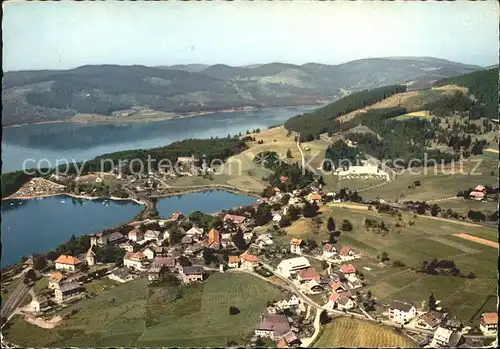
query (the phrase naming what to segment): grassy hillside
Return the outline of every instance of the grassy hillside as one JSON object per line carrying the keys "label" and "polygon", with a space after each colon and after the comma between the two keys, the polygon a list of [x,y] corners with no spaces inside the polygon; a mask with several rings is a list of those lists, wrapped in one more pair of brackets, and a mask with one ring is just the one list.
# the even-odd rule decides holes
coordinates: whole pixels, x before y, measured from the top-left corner
{"label": "grassy hillside", "polygon": [[49,70],[8,72],[4,74],[2,98],[3,106],[2,125],[9,125],[42,121],[67,120],[78,114],[112,115],[116,112],[135,107],[144,107],[155,111],[179,113],[215,110],[248,106],[263,107],[319,104],[318,100],[334,100],[341,96],[340,91],[350,92],[392,84],[407,83],[414,87],[418,83],[427,84],[438,79],[477,70],[479,67],[441,60],[408,57],[397,60],[387,58],[371,59],[330,66],[312,63],[299,66],[291,64],[275,63],[243,67],[233,67],[221,64],[210,66],[195,64],[157,67],[104,65],[85,66],[70,70],[58,71]]}
{"label": "grassy hillside", "polygon": [[[147,286],[145,279],[137,280],[100,293],[95,298],[84,300],[64,310],[62,315],[77,312],[53,330],[45,330],[27,323],[20,316],[10,328],[3,333],[7,339],[19,345],[38,347],[53,346],[57,347],[78,346],[98,347],[119,346],[149,346],[153,347],[170,346],[188,347],[217,346],[225,346],[231,340],[241,344],[246,343],[241,339],[252,332],[266,306],[267,301],[279,297],[279,291],[273,286],[250,275],[225,273],[211,275],[205,284],[187,286],[164,286],[152,288]],[[241,312],[236,315],[230,315],[228,310],[231,305],[237,307]]]}
{"label": "grassy hillside", "polygon": [[440,80],[435,83],[435,86],[444,86],[453,84],[466,87],[468,90],[469,94],[473,95],[479,102],[483,104],[483,112],[485,117],[492,118],[498,118],[498,86],[499,72],[498,67],[490,69],[475,72],[464,75],[457,76]]}
{"label": "grassy hillside", "polygon": [[323,348],[354,347],[376,348],[385,347],[413,347],[416,345],[402,335],[397,333],[391,328],[355,319],[344,318],[334,318],[331,322],[324,326],[321,334],[318,339],[314,342],[314,347]]}

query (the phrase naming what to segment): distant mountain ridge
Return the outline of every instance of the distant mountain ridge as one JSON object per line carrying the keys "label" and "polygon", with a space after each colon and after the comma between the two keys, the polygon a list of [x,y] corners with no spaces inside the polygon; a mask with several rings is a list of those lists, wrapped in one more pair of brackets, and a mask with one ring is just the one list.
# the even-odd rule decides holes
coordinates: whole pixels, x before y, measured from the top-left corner
{"label": "distant mountain ridge", "polygon": [[361,59],[337,65],[310,63],[299,65],[277,62],[239,67],[234,67],[222,64],[211,65],[197,64],[151,67],[136,65],[130,66],[108,65],[88,65],[69,70],[49,70],[4,72],[2,99],[3,105],[3,125],[60,120],[68,120],[78,113],[107,115],[134,107],[145,107],[153,110],[178,113],[240,108],[247,106],[260,108],[268,107],[317,104],[337,99],[346,94],[356,91],[394,84],[407,84],[409,89],[429,88],[435,81],[480,70],[485,68],[429,57],[390,57]]}

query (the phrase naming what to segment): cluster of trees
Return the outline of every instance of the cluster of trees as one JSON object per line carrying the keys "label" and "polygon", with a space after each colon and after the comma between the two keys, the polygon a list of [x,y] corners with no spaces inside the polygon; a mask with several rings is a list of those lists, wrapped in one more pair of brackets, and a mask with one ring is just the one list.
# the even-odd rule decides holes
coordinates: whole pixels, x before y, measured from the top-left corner
{"label": "cluster of trees", "polygon": [[498,80],[499,72],[498,67],[490,69],[474,72],[459,76],[444,79],[436,82],[434,86],[443,86],[453,84],[466,87],[468,91],[478,102],[474,105],[474,110],[471,111],[470,116],[474,118],[482,117],[483,116],[489,118],[498,118]]}
{"label": "cluster of trees", "polygon": [[330,131],[335,131],[332,127],[332,121],[341,116],[375,103],[397,93],[401,93],[406,91],[406,86],[402,85],[392,85],[369,90],[365,90],[353,93],[335,102],[318,109],[312,112],[299,115],[288,120],[285,124],[286,129],[295,131],[300,133],[301,141],[307,141],[312,140],[322,133],[326,133]]}
{"label": "cluster of trees", "polygon": [[213,228],[217,229],[221,228],[223,223],[221,218],[218,216],[214,216],[209,214],[205,214],[200,211],[193,211],[188,217],[187,221],[190,226],[195,225],[200,228],[204,229],[204,231],[208,231]]}
{"label": "cluster of trees", "polygon": [[125,251],[117,246],[109,245],[101,247],[95,247],[94,253],[96,253],[96,257],[99,262],[108,263],[114,263],[118,265],[123,262],[123,258],[125,254]]}
{"label": "cluster of trees", "polygon": [[333,144],[328,147],[325,153],[325,159],[331,160],[323,162],[323,169],[326,171],[330,171],[338,168],[349,169],[349,165],[360,165],[359,160],[361,160],[360,155],[359,149],[356,147],[350,147],[342,140],[338,140]]}
{"label": "cluster of trees", "polygon": [[338,193],[335,194],[334,199],[343,201],[343,202],[347,201],[356,202],[360,202],[362,201],[362,197],[358,194],[356,190],[352,191],[347,188],[341,188]]}
{"label": "cluster of trees", "polygon": [[90,238],[88,235],[84,235],[77,237],[74,235],[72,235],[69,241],[59,246],[54,250],[50,251],[46,254],[46,258],[53,261],[57,259],[61,254],[75,256],[86,252],[90,247]]}
{"label": "cluster of trees", "polygon": [[390,227],[383,222],[378,222],[377,220],[369,218],[366,218],[364,222],[364,227],[368,230],[372,229],[375,232],[388,232],[390,231]]}
{"label": "cluster of trees", "polygon": [[468,276],[464,276],[453,260],[441,260],[433,259],[429,261],[423,261],[421,268],[417,271],[433,275],[444,275],[465,277],[474,278],[474,274],[470,273]]}
{"label": "cluster of trees", "polygon": [[427,103],[427,108],[431,115],[435,115],[440,117],[452,114],[456,112],[463,113],[470,110],[473,105],[472,100],[465,94],[461,91],[457,91],[452,95],[444,95],[440,98]]}
{"label": "cluster of trees", "polygon": [[[160,169],[162,164],[159,161],[168,159],[173,164],[177,163],[178,158],[184,156],[194,156],[196,165],[200,166],[205,159],[208,164],[215,159],[225,160],[229,157],[242,151],[247,147],[245,142],[235,137],[228,137],[226,138],[196,139],[189,139],[172,143],[168,146],[144,150],[143,149],[123,151],[103,155],[85,163],[83,169],[84,173],[97,170],[102,171],[108,171],[119,164],[120,159],[122,163],[136,159],[131,166],[125,166],[123,173],[133,170],[137,173],[147,171],[148,156],[153,160],[149,160],[153,169]],[[109,160],[104,162],[105,168],[101,168],[101,160]]]}

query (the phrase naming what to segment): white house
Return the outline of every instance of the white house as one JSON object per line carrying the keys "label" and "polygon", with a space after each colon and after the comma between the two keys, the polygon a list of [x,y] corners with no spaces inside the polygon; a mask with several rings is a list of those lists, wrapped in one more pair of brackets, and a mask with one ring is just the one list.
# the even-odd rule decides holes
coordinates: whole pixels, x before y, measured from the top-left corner
{"label": "white house", "polygon": [[284,336],[291,331],[291,328],[286,315],[263,315],[260,322],[256,327],[255,331],[255,335],[265,338],[270,338],[274,340],[278,340]]}
{"label": "white house", "polygon": [[186,230],[186,235],[201,237],[203,234],[204,230],[201,228],[195,227],[197,226],[192,226],[187,232]]}
{"label": "white house", "polygon": [[58,270],[62,270],[75,271],[77,267],[79,267],[82,263],[78,258],[68,255],[60,255],[55,262],[55,268]]}
{"label": "white house", "polygon": [[155,251],[154,247],[150,246],[143,251],[143,253],[146,257],[149,260],[153,260],[155,256]]}
{"label": "white house", "polygon": [[229,256],[228,263],[228,267],[231,268],[238,268],[240,263],[240,257],[238,256]]}
{"label": "white house", "polygon": [[335,246],[329,243],[326,243],[323,247],[323,257],[327,259],[329,259],[336,255],[337,253]]}
{"label": "white house", "polygon": [[144,240],[148,241],[152,240],[161,241],[164,239],[164,233],[159,231],[151,230],[147,230],[144,235]]}
{"label": "white house", "polygon": [[334,309],[337,308],[340,310],[348,310],[353,308],[354,307],[354,303],[350,298],[343,294],[340,294],[334,291],[333,291],[329,297],[329,299],[327,303],[327,305],[330,309]]}
{"label": "white house", "polygon": [[279,301],[274,304],[274,307],[280,310],[288,309],[290,308],[299,306],[300,302],[299,298],[294,295],[289,299],[288,300],[284,299],[283,299]]}
{"label": "white house", "polygon": [[356,276],[352,276],[352,275],[350,276],[346,276],[347,282],[347,284],[350,289],[354,289],[361,288],[363,285],[361,281]]}
{"label": "white house", "polygon": [[115,281],[122,283],[125,283],[134,280],[137,276],[134,275],[130,273],[125,269],[121,268],[122,269],[117,269],[107,275],[108,278]]}
{"label": "white house", "polygon": [[302,250],[303,240],[299,238],[293,238],[290,243],[290,249],[291,253],[300,254],[302,253]]}
{"label": "white house", "polygon": [[125,255],[123,259],[124,265],[126,267],[127,267],[138,270],[145,270],[144,263],[147,259],[147,257],[143,254],[145,253],[138,251],[140,252],[130,253],[130,252]]}
{"label": "white house", "polygon": [[498,327],[498,314],[496,313],[483,313],[481,316],[480,329],[485,336],[496,336]]}
{"label": "white house", "polygon": [[442,327],[438,327],[434,334],[433,338],[430,344],[433,347],[446,347],[449,345],[453,332],[452,330]]}
{"label": "white house", "polygon": [[280,222],[282,218],[282,216],[280,214],[276,213],[275,215],[274,213],[272,220],[275,222]]}
{"label": "white house", "polygon": [[347,277],[352,277],[356,275],[356,268],[351,264],[345,264],[341,266],[340,271]]}
{"label": "white house", "polygon": [[30,304],[30,307],[34,312],[39,313],[40,313],[42,309],[46,308],[48,305],[48,301],[45,297],[41,296],[35,296],[32,300]]}
{"label": "white house", "polygon": [[354,306],[354,302],[348,297],[344,295],[342,295],[338,298],[337,303],[338,309],[343,310],[348,310],[353,308]]}
{"label": "white house", "polygon": [[343,261],[350,261],[355,259],[358,257],[354,250],[353,250],[349,247],[346,246],[342,248],[339,254],[340,259]]}
{"label": "white house", "polygon": [[280,262],[277,267],[277,271],[283,276],[286,277],[290,277],[291,273],[295,273],[296,271],[310,267],[310,264],[306,257],[297,257],[295,258],[285,259]]}
{"label": "white house", "polygon": [[388,313],[391,320],[400,324],[405,324],[412,320],[416,315],[416,308],[411,304],[397,301],[393,301],[390,305]]}
{"label": "white house", "polygon": [[134,229],[128,233],[128,239],[135,242],[143,240],[144,236],[144,234],[141,230],[137,229]]}
{"label": "white house", "polygon": [[127,252],[134,252],[136,248],[135,244],[129,241],[127,241],[119,245],[120,248],[125,250]]}

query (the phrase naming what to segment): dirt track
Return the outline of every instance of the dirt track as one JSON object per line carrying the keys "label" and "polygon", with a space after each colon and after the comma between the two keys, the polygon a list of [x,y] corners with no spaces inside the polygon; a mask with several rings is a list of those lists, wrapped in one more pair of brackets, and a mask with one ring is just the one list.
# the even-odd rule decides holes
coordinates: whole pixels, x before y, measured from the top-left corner
{"label": "dirt track", "polygon": [[452,234],[455,236],[461,238],[478,243],[484,245],[491,246],[489,247],[499,248],[499,244],[500,243],[489,240],[478,237],[463,233],[458,233],[460,234]]}

